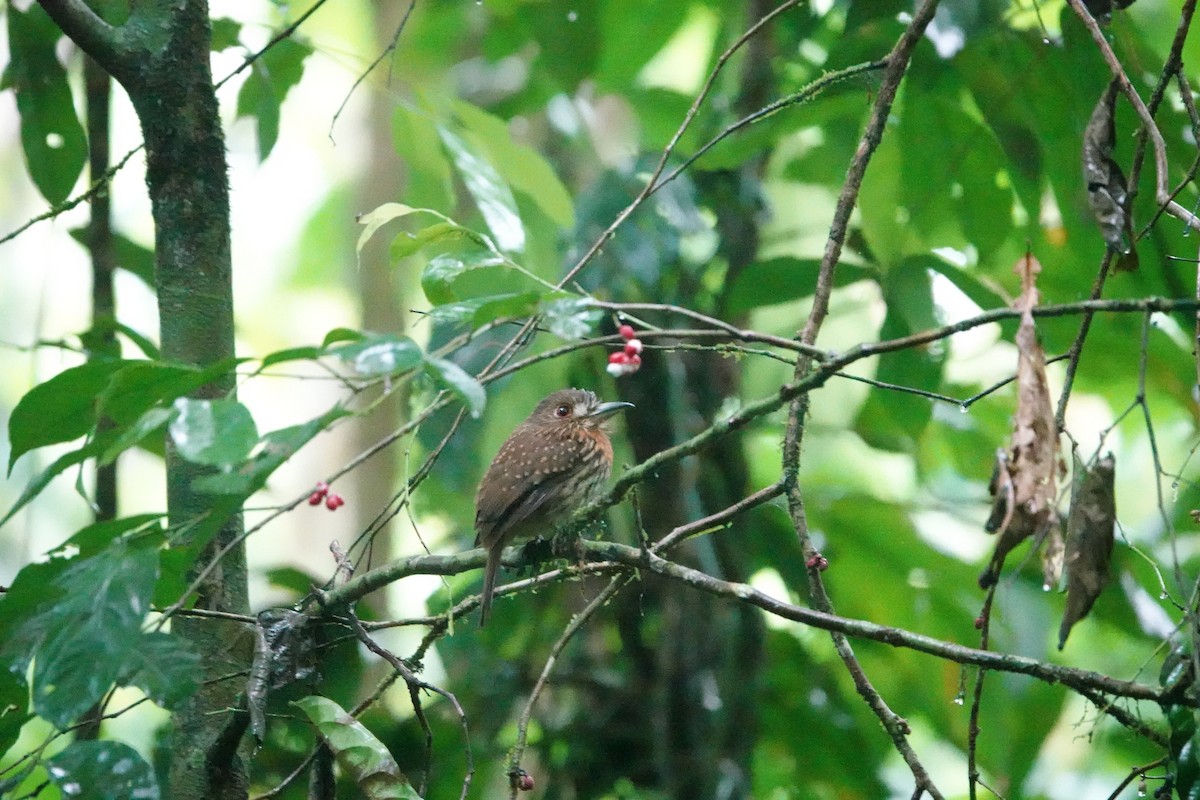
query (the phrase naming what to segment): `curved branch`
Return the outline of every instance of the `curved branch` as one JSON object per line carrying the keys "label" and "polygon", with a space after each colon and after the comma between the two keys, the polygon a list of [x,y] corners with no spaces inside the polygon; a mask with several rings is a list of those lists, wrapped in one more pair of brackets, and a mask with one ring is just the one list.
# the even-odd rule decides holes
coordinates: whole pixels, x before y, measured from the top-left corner
{"label": "curved branch", "polygon": [[[666,559],[647,550],[607,541],[582,541],[581,552],[590,562],[588,572],[644,570],[734,602],[748,603],[779,617],[817,628],[920,652],[945,660],[999,671],[1026,675],[1048,683],[1059,683],[1090,698],[1097,692],[1142,701],[1165,702],[1170,690],[1146,684],[1116,679],[1096,672],[1058,665],[1023,656],[984,650],[957,644],[903,629],[814,610],[772,597],[747,584],[726,581]],[[454,555],[423,555],[408,557],[360,575],[322,596],[322,603],[330,610],[346,605],[391,582],[409,575],[449,575],[482,568],[487,557],[484,550],[478,548]],[[508,548],[504,563],[515,565],[521,563],[520,548]],[[1175,696],[1169,702],[1200,707],[1200,700]]]}
{"label": "curved branch", "polygon": [[82,0],[38,0],[39,4],[64,33],[107,71],[120,80],[125,75],[132,60],[130,47],[124,40],[120,28],[112,26],[98,15]]}

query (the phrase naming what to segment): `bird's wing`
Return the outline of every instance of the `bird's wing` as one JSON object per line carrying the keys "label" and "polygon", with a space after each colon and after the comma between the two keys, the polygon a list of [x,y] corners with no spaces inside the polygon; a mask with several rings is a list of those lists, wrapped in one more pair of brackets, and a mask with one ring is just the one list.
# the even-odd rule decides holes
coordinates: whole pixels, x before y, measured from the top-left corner
{"label": "bird's wing", "polygon": [[544,506],[547,500],[557,494],[560,486],[567,480],[571,470],[565,468],[552,472],[545,472],[538,484],[522,487],[516,484],[509,484],[505,490],[483,492],[488,499],[478,505],[476,516],[476,545],[489,546],[515,527],[529,519]]}

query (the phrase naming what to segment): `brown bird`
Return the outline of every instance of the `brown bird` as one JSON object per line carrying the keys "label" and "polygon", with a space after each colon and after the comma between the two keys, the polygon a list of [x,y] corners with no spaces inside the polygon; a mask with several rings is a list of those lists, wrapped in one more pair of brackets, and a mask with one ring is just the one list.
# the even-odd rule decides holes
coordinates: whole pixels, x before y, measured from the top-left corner
{"label": "brown bird", "polygon": [[487,548],[488,556],[481,599],[480,626],[487,622],[503,548],[513,540],[551,531],[598,495],[612,468],[613,450],[603,423],[613,414],[634,405],[627,402],[600,402],[592,391],[569,389],[557,391],[545,398],[505,441],[481,480],[476,499],[476,546]]}

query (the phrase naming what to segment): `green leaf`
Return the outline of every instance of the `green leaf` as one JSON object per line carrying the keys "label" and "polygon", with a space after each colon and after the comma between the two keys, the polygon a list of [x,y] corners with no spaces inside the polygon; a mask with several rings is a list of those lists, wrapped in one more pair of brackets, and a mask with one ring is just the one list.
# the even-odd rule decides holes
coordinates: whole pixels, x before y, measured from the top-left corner
{"label": "green leaf", "polygon": [[254,455],[228,472],[205,476],[193,482],[193,488],[201,492],[245,498],[262,488],[270,475],[285,461],[318,434],[349,413],[338,405],[324,414],[305,423],[264,434]]}
{"label": "green leaf", "polygon": [[62,33],[39,4],[29,4],[23,12],[12,2],[7,7],[10,61],[6,75],[8,84],[14,89],[20,120],[21,140],[30,177],[45,199],[54,206],[66,200],[82,172],[87,156],[86,136],[76,114],[66,72],[54,51]]}
{"label": "green leaf", "polygon": [[88,433],[95,426],[97,398],[115,373],[132,362],[118,360],[95,360],[66,370],[33,388],[22,397],[9,418],[9,437],[11,448],[8,470],[10,476],[13,465],[20,456],[38,447],[74,440]]}
{"label": "green leaf", "polygon": [[79,558],[88,558],[98,554],[110,546],[114,540],[130,532],[145,533],[149,532],[161,537],[163,533],[161,522],[165,515],[160,513],[150,513],[92,523],[77,531],[59,547],[51,551],[52,553],[77,549]]}
{"label": "green leaf", "polygon": [[180,455],[185,459],[194,463],[226,468],[244,461],[258,441],[257,428],[250,412],[244,405],[233,400],[203,400],[180,398],[174,402],[175,415],[169,425],[168,431]]}
{"label": "green leaf", "polygon": [[[856,420],[855,431],[872,447],[907,452],[913,450],[920,435],[932,417],[932,399],[896,390],[873,387]],[[938,326],[934,305],[931,280],[923,259],[909,259],[885,275],[883,288],[887,311],[879,336],[883,340],[897,338]],[[939,345],[926,348],[910,348],[882,355],[875,376],[876,380],[892,385],[934,391],[939,389],[944,353]]]}
{"label": "green leaf", "polygon": [[324,349],[320,347],[308,346],[302,346],[282,350],[271,353],[261,359],[261,367],[266,368],[281,363],[300,360],[310,360],[318,358],[324,353]]}
{"label": "green leaf", "polygon": [[369,800],[421,800],[386,747],[364,726],[333,701],[319,696],[308,696],[292,703],[308,716],[322,740],[334,755],[343,772],[353,780],[363,796]]}
{"label": "green leaf", "polygon": [[248,116],[256,118],[259,160],[265,160],[277,141],[279,130],[280,108],[290,89],[298,83],[303,74],[304,60],[313,52],[311,47],[293,37],[287,37],[273,44],[260,58],[253,62],[250,73],[239,91],[237,105],[238,118]]}
{"label": "green leaf", "polygon": [[[34,716],[28,711],[29,703],[29,693],[22,676],[6,670],[0,670],[0,757],[17,741],[22,726]],[[4,609],[4,605],[0,605],[0,609]]]}
{"label": "green leaf", "polygon": [[401,203],[390,202],[383,204],[371,211],[358,216],[357,222],[364,226],[356,244],[356,254],[360,255],[363,248],[366,244],[382,226],[394,220],[425,210],[412,207]]}
{"label": "green leaf", "polygon": [[116,439],[105,447],[98,457],[98,464],[102,466],[112,463],[122,452],[141,443],[152,434],[163,429],[175,414],[174,409],[155,407],[146,412],[131,425],[127,425],[120,430]]}
{"label": "green leaf", "polygon": [[590,299],[571,296],[542,303],[541,312],[550,331],[561,338],[571,341],[581,339],[589,335],[603,316],[602,312],[593,306]]}
{"label": "green leaf", "polygon": [[17,512],[40,494],[54,477],[72,466],[76,465],[93,456],[99,455],[102,450],[101,443],[94,442],[62,455],[30,481],[15,502],[0,520],[0,527],[8,522]]}
{"label": "green leaf", "polygon": [[[140,279],[153,291],[156,287],[155,278],[155,254],[153,249],[140,244],[119,233],[114,233],[112,244],[117,267],[126,270]],[[89,228],[80,227],[68,231],[72,238],[86,248],[89,244]]]}
{"label": "green leaf", "polygon": [[200,663],[199,654],[187,647],[180,647],[182,640],[176,636],[160,632],[150,632],[142,635],[138,641],[138,646],[128,652],[117,681],[119,685],[135,686],[154,702],[163,708],[172,709],[196,691],[196,678]]}
{"label": "green leaf", "polygon": [[[63,729],[91,707],[112,685],[139,685],[164,703],[175,703],[189,692],[188,677],[196,663],[183,641],[165,634],[143,634],[141,630],[157,575],[158,553],[157,547],[132,547],[119,539],[94,556],[53,564],[61,573],[53,577],[51,585],[39,587],[43,596],[53,597],[53,602],[36,603],[26,598],[10,609],[5,599],[5,642],[0,648],[0,659],[16,672],[24,671],[32,659],[33,706],[38,715]],[[24,581],[20,597],[29,594]],[[10,611],[19,615],[14,619],[8,616]]]}
{"label": "green leaf", "polygon": [[429,316],[434,322],[455,325],[469,320],[472,330],[500,318],[516,318],[532,316],[537,312],[542,295],[536,292],[510,293],[481,297],[435,306],[428,311]]}
{"label": "green leaf", "polygon": [[507,252],[521,252],[525,246],[525,234],[511,189],[489,161],[476,147],[461,136],[448,128],[439,126],[438,130],[442,140],[458,172],[501,250]]}
{"label": "green leaf", "polygon": [[389,255],[393,264],[404,258],[412,255],[428,245],[435,243],[463,239],[477,239],[477,234],[453,222],[440,222],[420,230],[415,233],[401,232],[394,238],[390,248]]}
{"label": "green leaf", "polygon": [[[726,311],[731,314],[740,314],[757,308],[794,301],[811,296],[815,290],[820,263],[820,259],[803,259],[787,256],[782,256],[752,263],[739,273],[730,287],[725,299]],[[842,263],[835,272],[834,285],[840,287],[877,276],[879,271],[871,267]]]}
{"label": "green leaf", "polygon": [[212,35],[211,52],[218,52],[238,46],[241,28],[241,23],[236,20],[226,17],[218,17],[213,19],[211,23]]}
{"label": "green leaf", "polygon": [[113,741],[77,741],[46,761],[46,767],[51,780],[60,790],[65,798],[79,797],[88,800],[158,800],[160,793],[154,771],[133,748],[123,742]]}
{"label": "green leaf", "polygon": [[456,364],[444,359],[429,357],[426,360],[426,371],[431,374],[441,387],[449,390],[459,397],[468,408],[472,417],[479,418],[486,404],[486,393],[481,383]]}
{"label": "green leaf", "polygon": [[337,356],[352,366],[357,373],[363,376],[374,377],[397,374],[413,368],[421,363],[423,355],[418,345],[408,337],[388,334],[378,334],[369,336],[353,343],[330,349],[329,354]]}
{"label": "green leaf", "polygon": [[204,368],[188,365],[149,361],[131,361],[114,375],[100,397],[100,412],[122,426],[129,425],[140,419],[151,408],[169,404],[178,398],[189,394],[227,374],[244,359],[227,359]]}
{"label": "green leaf", "polygon": [[464,252],[442,253],[433,257],[422,272],[421,279],[422,288],[430,303],[436,305],[448,303],[460,298],[450,289],[455,280],[469,271],[506,265],[505,259],[487,250],[471,247]]}
{"label": "green leaf", "polygon": [[405,162],[407,183],[404,197],[417,205],[449,211],[453,209],[454,199],[451,168],[440,142],[432,119],[421,111],[408,108],[398,103],[393,116],[393,142],[397,153]]}
{"label": "green leaf", "polygon": [[344,341],[361,341],[366,337],[360,332],[349,328],[339,327],[331,330],[327,333],[322,343],[322,348],[327,348],[333,344]]}
{"label": "green leaf", "polygon": [[459,101],[454,104],[454,113],[469,133],[468,139],[473,146],[487,154],[489,161],[513,189],[526,195],[558,226],[568,229],[574,227],[574,211],[571,196],[546,159],[534,149],[515,142],[505,121],[465,101]]}

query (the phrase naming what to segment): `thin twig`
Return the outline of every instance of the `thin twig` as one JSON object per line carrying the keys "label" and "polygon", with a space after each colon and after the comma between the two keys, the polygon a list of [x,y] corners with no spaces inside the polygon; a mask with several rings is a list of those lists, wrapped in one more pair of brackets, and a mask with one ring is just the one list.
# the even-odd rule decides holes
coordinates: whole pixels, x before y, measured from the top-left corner
{"label": "thin twig", "polygon": [[1168,166],[1165,141],[1149,110],[1136,91],[1094,17],[1088,11],[1081,0],[1067,0],[1072,9],[1084,24],[1109,67],[1122,92],[1133,107],[1148,133],[1154,155],[1156,179],[1156,201],[1162,209],[1186,224],[1190,228],[1200,231],[1200,218],[1185,209],[1174,200],[1168,188]]}

